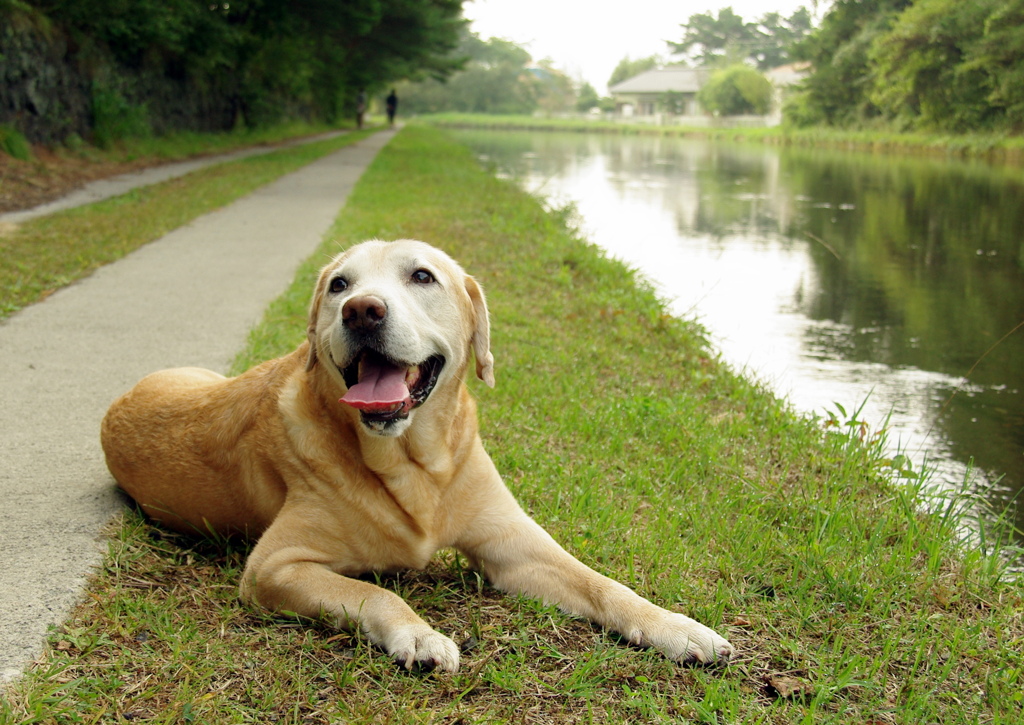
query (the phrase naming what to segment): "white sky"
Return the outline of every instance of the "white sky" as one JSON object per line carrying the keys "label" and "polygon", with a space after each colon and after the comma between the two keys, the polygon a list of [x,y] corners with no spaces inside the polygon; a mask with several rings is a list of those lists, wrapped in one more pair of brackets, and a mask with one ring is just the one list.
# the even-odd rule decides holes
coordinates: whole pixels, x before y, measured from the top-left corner
{"label": "white sky", "polygon": [[607,93],[607,81],[618,62],[625,56],[636,58],[659,54],[669,59],[666,40],[678,41],[684,34],[680,26],[692,15],[728,7],[749,22],[758,19],[768,12],[778,12],[786,17],[802,5],[813,9],[813,0],[692,0],[685,2],[666,0],[630,0],[626,2],[606,2],[589,0],[468,0],[463,7],[465,16],[472,21],[471,29],[484,39],[495,37],[511,40],[530,52],[535,61],[551,57],[555,66],[573,77],[589,81],[602,96]]}

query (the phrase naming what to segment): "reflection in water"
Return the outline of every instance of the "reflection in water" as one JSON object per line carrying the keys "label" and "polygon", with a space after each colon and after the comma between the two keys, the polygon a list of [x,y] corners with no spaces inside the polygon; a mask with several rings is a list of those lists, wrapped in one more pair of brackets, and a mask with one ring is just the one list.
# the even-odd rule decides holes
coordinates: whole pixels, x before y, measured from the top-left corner
{"label": "reflection in water", "polygon": [[879,429],[888,417],[891,442],[919,463],[927,460],[936,481],[959,488],[969,475],[974,487],[987,489],[999,509],[1024,487],[1024,329],[991,347],[1024,319],[1024,186],[1020,172],[973,164],[715,144],[689,140],[586,135],[507,133],[466,131],[458,137],[503,172],[558,204],[575,202],[586,237],[654,280],[676,314],[700,319],[727,361],[764,379],[801,409],[821,414],[840,404],[850,413],[864,403],[861,417]]}

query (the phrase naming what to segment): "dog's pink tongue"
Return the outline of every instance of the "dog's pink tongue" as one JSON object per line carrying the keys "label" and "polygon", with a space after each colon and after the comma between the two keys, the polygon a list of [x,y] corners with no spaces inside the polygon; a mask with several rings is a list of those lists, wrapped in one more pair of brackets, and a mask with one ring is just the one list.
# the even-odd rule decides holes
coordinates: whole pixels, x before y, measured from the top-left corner
{"label": "dog's pink tongue", "polygon": [[363,411],[376,412],[390,412],[407,403],[411,405],[411,397],[409,389],[405,382],[406,370],[384,363],[365,360],[362,365],[360,379],[358,383],[350,388],[339,401]]}

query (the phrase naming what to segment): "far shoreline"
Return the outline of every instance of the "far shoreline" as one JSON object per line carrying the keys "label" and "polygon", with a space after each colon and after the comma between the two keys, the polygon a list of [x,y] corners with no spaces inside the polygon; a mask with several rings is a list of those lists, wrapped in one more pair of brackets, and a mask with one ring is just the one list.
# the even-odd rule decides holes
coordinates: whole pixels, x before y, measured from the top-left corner
{"label": "far shoreline", "polygon": [[947,134],[905,133],[888,130],[847,130],[823,127],[799,128],[783,125],[766,128],[710,128],[609,121],[601,119],[447,113],[416,116],[414,120],[445,128],[480,128],[515,131],[551,131],[625,134],[702,139],[731,142],[754,142],[777,146],[811,147],[897,155],[984,161],[990,163],[1015,167],[1024,166],[1024,136],[981,134]]}

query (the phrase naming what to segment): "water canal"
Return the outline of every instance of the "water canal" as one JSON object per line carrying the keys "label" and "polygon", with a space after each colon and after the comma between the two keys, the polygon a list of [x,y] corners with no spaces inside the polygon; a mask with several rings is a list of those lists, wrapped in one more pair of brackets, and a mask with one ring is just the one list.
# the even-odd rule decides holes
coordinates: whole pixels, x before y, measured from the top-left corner
{"label": "water canal", "polygon": [[[556,206],[574,203],[584,236],[654,281],[675,314],[700,320],[729,364],[761,379],[803,411],[850,420],[854,411],[876,431],[888,423],[889,447],[908,456],[916,470],[926,463],[936,484],[957,490],[966,484],[1002,510],[1024,487],[1024,328],[1004,339],[1024,318],[1024,172],[977,163],[887,157],[846,152],[716,144],[695,140],[583,134],[461,131],[456,135],[488,163]],[[1023,505],[1016,513],[1017,528],[1024,528]]]}

